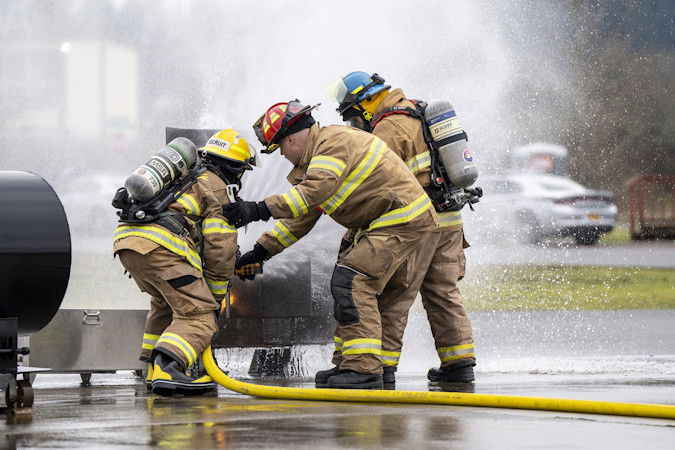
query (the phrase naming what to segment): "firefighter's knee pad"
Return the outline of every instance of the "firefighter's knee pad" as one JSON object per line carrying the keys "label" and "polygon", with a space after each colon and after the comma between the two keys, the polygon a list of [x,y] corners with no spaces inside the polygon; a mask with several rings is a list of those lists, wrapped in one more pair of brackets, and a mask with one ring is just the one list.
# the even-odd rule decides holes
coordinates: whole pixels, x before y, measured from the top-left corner
{"label": "firefighter's knee pad", "polygon": [[344,266],[336,265],[331,280],[331,292],[334,299],[334,317],[341,325],[347,325],[355,323],[359,321],[359,314],[354,304],[352,293],[352,282],[356,272]]}

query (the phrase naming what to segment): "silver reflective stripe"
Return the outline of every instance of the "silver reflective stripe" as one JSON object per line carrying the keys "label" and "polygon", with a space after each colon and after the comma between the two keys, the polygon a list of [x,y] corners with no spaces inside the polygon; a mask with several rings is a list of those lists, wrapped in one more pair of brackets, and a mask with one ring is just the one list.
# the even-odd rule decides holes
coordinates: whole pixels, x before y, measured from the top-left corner
{"label": "silver reflective stripe", "polygon": [[361,343],[363,344],[353,344],[348,346],[344,346],[344,350],[357,349],[369,348],[376,349],[380,349],[382,345],[366,343]]}
{"label": "silver reflective stripe", "polygon": [[431,156],[429,150],[415,156],[406,162],[406,163],[413,173],[416,173],[425,168],[431,166]]}
{"label": "silver reflective stripe", "polygon": [[136,236],[148,239],[187,259],[192,265],[201,271],[202,267],[201,259],[198,253],[188,246],[185,240],[176,237],[163,229],[152,226],[119,226],[114,235],[113,241],[130,236]]}
{"label": "silver reflective stripe", "polygon": [[432,206],[431,202],[426,194],[425,194],[406,207],[397,209],[385,214],[371,222],[368,229],[369,230],[376,228],[410,222],[421,213]]}
{"label": "silver reflective stripe", "polygon": [[161,338],[158,341],[158,343],[165,342],[169,343],[181,349],[185,355],[188,360],[189,365],[192,365],[196,358],[196,354],[194,350],[188,343],[178,336],[176,336],[172,334],[163,334]]}
{"label": "silver reflective stripe", "polygon": [[346,166],[343,162],[336,159],[335,158],[323,157],[318,156],[313,158],[311,160],[307,170],[325,170],[335,174],[340,177],[342,173]]}
{"label": "silver reflective stripe", "polygon": [[374,168],[374,166],[381,156],[384,141],[376,137],[374,144],[374,149],[367,154],[363,159],[367,158],[365,164],[357,166],[357,172],[351,172],[341,186],[337,192],[321,205],[321,208],[330,214],[345,201],[355,188],[362,183],[367,176]]}
{"label": "silver reflective stripe", "polygon": [[445,359],[454,359],[455,356],[474,354],[474,344],[465,344],[461,345],[441,348],[437,349],[438,354],[442,361]]}
{"label": "silver reflective stripe", "polygon": [[450,226],[459,224],[463,223],[463,219],[462,219],[460,211],[453,211],[451,212],[445,212],[437,213],[438,218],[441,226]]}
{"label": "silver reflective stripe", "polygon": [[226,220],[215,218],[205,219],[202,225],[202,229],[204,234],[217,233],[228,233],[232,232],[236,233],[236,228],[225,221]]}
{"label": "silver reflective stripe", "polygon": [[195,199],[190,194],[184,194],[176,200],[186,209],[186,213],[189,214],[200,215],[201,212],[198,204]]}
{"label": "silver reflective stripe", "polygon": [[383,362],[386,361],[398,363],[400,358],[400,356],[393,356],[384,354],[384,352],[382,352],[381,358]]}

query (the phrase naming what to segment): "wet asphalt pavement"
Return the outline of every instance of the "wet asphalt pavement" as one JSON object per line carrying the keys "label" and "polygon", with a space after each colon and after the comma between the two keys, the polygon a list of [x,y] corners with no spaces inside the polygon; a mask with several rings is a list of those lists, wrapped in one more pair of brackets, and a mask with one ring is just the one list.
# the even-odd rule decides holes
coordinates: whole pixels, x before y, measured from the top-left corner
{"label": "wet asphalt pavement", "polygon": [[[3,416],[1,448],[437,448],[477,449],[492,448],[551,448],[672,449],[675,438],[675,420],[637,418],[570,413],[446,406],[350,403],[257,399],[219,388],[217,396],[161,398],[147,392],[143,381],[130,371],[111,374],[93,374],[90,386],[80,386],[79,374],[39,374],[35,381],[35,404],[30,412]],[[427,369],[438,362],[424,313],[413,311],[405,336],[396,389],[422,391],[442,389],[474,393],[675,405],[675,310],[631,310],[623,311],[538,311],[473,313],[478,363],[474,385],[429,386],[425,378]],[[293,350],[296,373],[292,379],[271,378],[253,379],[247,376],[252,349],[216,350],[220,366],[233,371],[233,377],[247,382],[312,388],[312,374],[327,365],[332,346],[299,346]]]}
{"label": "wet asphalt pavement", "polygon": [[[92,386],[80,388],[78,375],[41,375],[36,383],[36,402],[31,412],[5,417],[1,426],[4,436],[0,442],[2,448],[381,448],[446,448],[469,449],[502,448],[552,448],[671,449],[675,438],[675,421],[668,420],[553,412],[422,405],[359,404],[258,399],[219,389],[217,396],[161,398],[146,392],[143,382],[130,372],[97,375],[92,378]],[[626,378],[586,377],[575,379],[542,374],[516,377],[500,374],[479,375],[473,389],[477,393],[484,393],[675,404],[675,377]],[[406,376],[399,380],[397,389],[428,390],[427,383],[420,377]],[[309,380],[281,380],[265,379],[264,383],[311,387]],[[446,386],[454,391],[458,386]]]}

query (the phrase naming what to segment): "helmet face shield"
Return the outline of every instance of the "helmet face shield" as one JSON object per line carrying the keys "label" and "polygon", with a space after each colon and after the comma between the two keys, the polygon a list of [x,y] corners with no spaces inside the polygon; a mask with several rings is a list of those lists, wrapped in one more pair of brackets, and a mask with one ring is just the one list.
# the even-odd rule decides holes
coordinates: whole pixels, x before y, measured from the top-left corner
{"label": "helmet face shield", "polygon": [[290,127],[302,117],[310,114],[313,109],[320,105],[305,105],[296,99],[285,103],[278,103],[269,108],[264,115],[259,118],[253,126],[256,135],[260,141],[266,148],[260,151],[263,153],[272,153],[279,147],[279,143],[288,133]]}
{"label": "helmet face shield", "polygon": [[350,110],[359,105],[364,100],[369,100],[372,96],[381,91],[390,88],[390,86],[384,86],[385,80],[376,73],[369,75],[364,72],[353,72],[345,76],[340,78],[329,84],[325,87],[325,91],[328,96],[338,102],[339,106],[336,110],[343,116],[343,120],[348,121],[353,115]]}
{"label": "helmet face shield", "polygon": [[256,167],[259,168],[263,166],[262,161],[259,156],[257,151],[252,145],[248,144],[249,153],[251,154],[250,158],[245,162],[250,166],[247,168],[252,169],[252,167]]}
{"label": "helmet face shield", "polygon": [[325,86],[324,90],[328,98],[335,101],[342,104],[348,92],[348,88],[346,86],[342,77],[332,82]]}

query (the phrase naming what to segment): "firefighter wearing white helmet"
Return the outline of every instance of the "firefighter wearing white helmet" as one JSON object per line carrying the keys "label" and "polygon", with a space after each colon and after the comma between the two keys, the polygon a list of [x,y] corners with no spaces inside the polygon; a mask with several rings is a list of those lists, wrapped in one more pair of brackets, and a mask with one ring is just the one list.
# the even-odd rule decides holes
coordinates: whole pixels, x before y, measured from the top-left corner
{"label": "firefighter wearing white helmet", "polygon": [[220,303],[228,292],[230,280],[233,276],[237,247],[237,230],[222,215],[223,206],[232,202],[241,184],[242,173],[255,165],[255,151],[235,130],[225,129],[213,135],[199,152],[203,160],[195,162],[182,189],[164,212],[151,222],[144,222],[128,219],[117,227],[114,237],[114,252],[142,291],[152,296],[141,347],[140,359],[149,363],[147,380],[154,393],[162,395],[180,394],[191,395],[202,394],[216,388],[210,377],[188,374],[191,367],[196,365],[200,354],[210,343],[216,328],[216,316]]}
{"label": "firefighter wearing white helmet", "polygon": [[[327,91],[339,104],[338,111],[344,120],[357,127],[371,132],[383,140],[404,161],[433,201],[441,226],[412,257],[407,267],[413,272],[400,271],[390,280],[379,299],[382,322],[382,357],[385,382],[393,383],[402,348],[402,338],[410,309],[419,291],[430,323],[441,367],[429,369],[427,376],[430,381],[466,382],[474,380],[475,357],[471,323],[464,306],[457,282],[464,276],[465,264],[464,248],[469,246],[464,238],[460,206],[447,208],[446,201],[435,188],[432,182],[432,150],[425,139],[424,118],[416,115],[421,102],[409,101],[401,89],[391,90],[380,75],[361,72],[353,72],[328,85]],[[465,173],[471,176],[469,185],[477,176],[469,150],[464,150]],[[446,115],[458,131],[456,145],[467,142],[453,111],[448,111]],[[339,366],[343,356],[337,344],[333,362]],[[319,385],[331,371],[316,374]],[[336,335],[336,342],[341,342],[341,337]]]}

